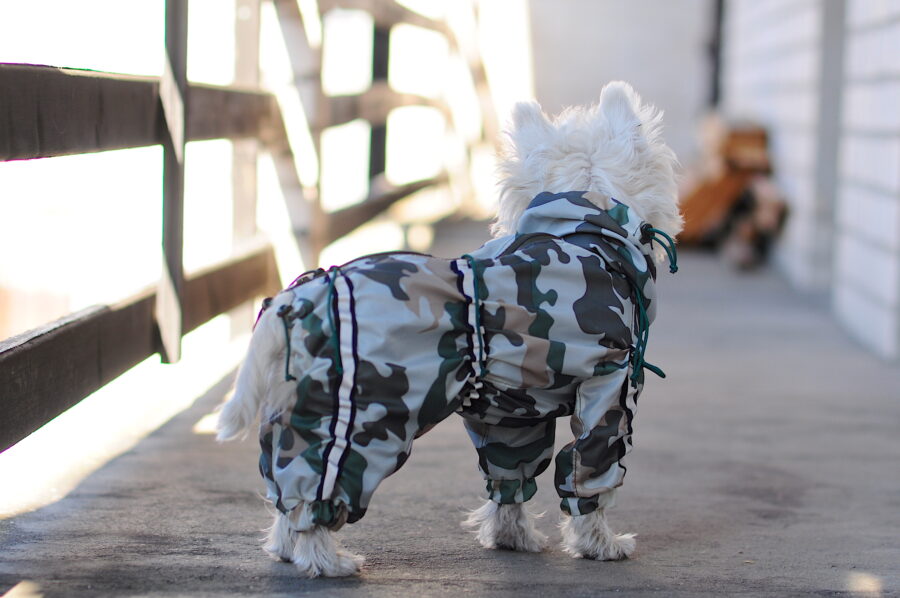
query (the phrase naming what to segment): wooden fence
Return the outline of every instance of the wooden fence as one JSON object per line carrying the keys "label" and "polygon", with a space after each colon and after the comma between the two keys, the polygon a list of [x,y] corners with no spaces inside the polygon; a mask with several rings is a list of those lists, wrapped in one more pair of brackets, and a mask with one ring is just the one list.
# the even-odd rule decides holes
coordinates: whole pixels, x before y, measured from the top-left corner
{"label": "wooden fence", "polygon": [[[304,189],[296,172],[289,135],[276,97],[258,88],[259,62],[260,0],[237,0],[235,86],[229,87],[190,84],[186,79],[187,0],[166,0],[166,67],[161,78],[136,77],[35,65],[0,64],[0,161],[40,158],[161,144],[164,148],[163,231],[164,273],[157,287],[114,305],[92,307],[0,343],[0,451],[5,450],[100,387],[156,352],[169,362],[179,360],[181,336],[212,318],[280,288],[272,245],[255,237],[256,158],[259,147],[271,154],[287,201],[312,203],[307,220],[293,222],[298,248],[307,264],[314,264],[321,248],[365,223],[398,200],[423,188],[447,182],[447,174],[397,187],[373,183],[368,197],[358,204],[327,214],[318,207],[318,189]],[[320,82],[321,56],[297,0],[272,0],[296,73],[306,72],[298,80],[305,113],[316,139],[323,128],[362,117],[372,124],[370,175],[376,181],[384,170],[387,114],[395,107],[426,104],[449,112],[439,101],[394,92],[386,85],[390,28],[401,21],[443,32],[457,51],[456,41],[444,23],[426,18],[389,0],[319,0],[315,18],[336,7],[369,10],[374,22],[373,84],[370,90],[354,96],[325,97]],[[234,234],[242,249],[226,261],[186,276],[182,267],[183,230],[184,148],[187,141],[218,138],[233,139]],[[490,110],[483,69],[478,61],[469,60],[482,104]],[[483,136],[494,136],[489,118]]]}

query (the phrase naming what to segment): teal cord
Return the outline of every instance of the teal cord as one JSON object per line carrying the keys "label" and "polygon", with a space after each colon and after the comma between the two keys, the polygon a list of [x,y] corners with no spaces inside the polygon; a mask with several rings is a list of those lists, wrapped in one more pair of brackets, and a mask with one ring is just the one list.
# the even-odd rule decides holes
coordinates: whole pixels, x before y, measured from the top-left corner
{"label": "teal cord", "polygon": [[[645,354],[648,343],[650,322],[646,310],[643,294],[638,285],[633,284],[638,313],[637,318],[637,338],[634,348],[632,365],[634,369],[631,376],[632,384],[635,388],[643,376],[643,370],[648,369],[660,377],[665,378],[665,373],[658,367],[645,361]],[[675,274],[678,270],[677,261],[677,253],[674,239],[662,230],[646,225],[641,229],[648,235],[647,242],[657,241],[665,252],[669,261],[669,271]]]}
{"label": "teal cord", "polygon": [[[645,357],[649,336],[649,318],[647,314],[642,292],[638,285],[633,284],[638,313],[637,321],[637,338],[634,348],[632,365],[633,369],[631,377],[632,384],[635,388],[643,376],[643,370],[648,369],[660,377],[665,378],[665,373],[658,367],[645,361]],[[677,260],[677,253],[674,239],[663,231],[645,224],[642,230],[649,234],[647,240],[652,243],[655,239],[665,251],[669,261],[669,271],[674,274],[678,271]]]}
{"label": "teal cord", "polygon": [[285,378],[285,381],[294,381],[297,379],[290,374],[291,344],[290,329],[291,325],[288,321],[293,310],[292,304],[285,304],[278,308],[277,316],[282,319],[285,334],[286,344]]}
{"label": "teal cord", "polygon": [[634,289],[636,298],[638,313],[638,321],[637,340],[635,344],[632,361],[633,371],[631,376],[632,386],[635,388],[642,377],[643,369],[648,369],[658,376],[662,378],[666,377],[665,373],[658,367],[645,361],[645,354],[649,337],[649,328],[650,324],[644,303],[644,298],[642,292],[638,286],[634,284]]}
{"label": "teal cord", "polygon": [[645,229],[652,234],[651,240],[656,240],[663,248],[666,253],[670,263],[670,273],[675,273],[678,271],[677,260],[677,253],[675,247],[675,241],[668,234],[661,230],[649,226]]}
{"label": "teal cord", "polygon": [[[637,305],[637,339],[633,348],[632,363],[633,371],[630,378],[635,388],[643,377],[643,370],[648,369],[662,378],[666,377],[665,373],[658,367],[645,361],[645,356],[649,335],[649,318],[647,314],[642,292],[638,285],[633,283],[635,298]],[[644,224],[641,228],[642,233],[641,242],[646,243],[658,242],[668,256],[670,273],[678,272],[677,260],[677,253],[674,239],[662,230],[652,227],[648,224]]]}
{"label": "teal cord", "polygon": [[476,332],[479,343],[479,362],[480,376],[484,377],[486,370],[484,363],[484,344],[482,332],[481,313],[480,286],[479,278],[475,263],[475,258],[469,254],[464,254],[462,257],[466,259],[469,266],[473,274],[473,286]]}
{"label": "teal cord", "polygon": [[[329,341],[331,343],[337,375],[342,376],[344,372],[340,349],[340,338],[335,325],[335,317],[334,313],[337,308],[333,306],[335,295],[335,283],[336,277],[342,274],[338,266],[333,266],[328,272],[327,316],[331,334]],[[295,318],[300,314],[293,314],[293,305],[287,304],[279,307],[277,314],[282,320],[285,334],[286,346],[285,381],[293,381],[297,379],[290,374],[291,344],[290,330],[291,326],[290,319]],[[296,279],[293,286],[307,281],[302,278],[312,273],[318,273],[322,269],[306,272]],[[263,310],[268,306],[264,305]]]}
{"label": "teal cord", "polygon": [[338,307],[333,307],[335,292],[335,281],[337,276],[342,274],[338,266],[333,266],[329,271],[329,282],[327,300],[328,310],[327,308],[328,321],[331,332],[330,340],[334,357],[336,371],[339,376],[342,376],[344,372],[340,351],[340,338],[335,327],[334,311]]}

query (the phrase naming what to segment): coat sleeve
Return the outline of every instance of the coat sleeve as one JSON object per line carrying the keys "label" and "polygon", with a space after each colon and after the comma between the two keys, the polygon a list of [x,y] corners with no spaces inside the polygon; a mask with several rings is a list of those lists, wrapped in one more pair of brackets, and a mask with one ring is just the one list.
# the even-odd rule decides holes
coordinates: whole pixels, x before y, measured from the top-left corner
{"label": "coat sleeve", "polygon": [[555,480],[563,511],[575,516],[587,514],[599,508],[609,507],[614,504],[615,489],[621,485],[626,471],[621,459],[631,450],[632,422],[635,410],[635,402],[641,386],[635,388],[629,381],[630,368],[627,362],[620,367],[610,363],[611,372],[585,380],[578,387],[575,410],[570,420],[575,439],[564,447],[557,455]]}

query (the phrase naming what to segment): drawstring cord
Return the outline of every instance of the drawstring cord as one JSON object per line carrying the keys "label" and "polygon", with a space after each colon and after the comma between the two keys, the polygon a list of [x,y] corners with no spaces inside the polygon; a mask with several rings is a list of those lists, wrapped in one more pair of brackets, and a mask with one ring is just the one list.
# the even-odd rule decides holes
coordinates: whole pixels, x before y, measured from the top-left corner
{"label": "drawstring cord", "polygon": [[479,379],[483,378],[486,372],[484,356],[484,346],[482,329],[480,287],[480,278],[476,269],[475,262],[475,258],[469,254],[464,254],[462,257],[466,260],[473,274],[473,301],[475,313],[475,325],[478,342],[478,347],[479,353],[478,357],[479,365]]}
{"label": "drawstring cord", "polygon": [[[331,334],[329,341],[331,341],[337,375],[343,375],[343,368],[340,351],[340,338],[335,326],[334,312],[337,308],[334,304],[336,294],[335,285],[336,277],[342,274],[338,266],[334,266],[328,270],[327,316]],[[292,304],[284,304],[277,310],[277,316],[282,320],[286,344],[285,377],[285,381],[295,381],[296,379],[290,372],[291,348],[291,340],[290,329],[292,325],[292,321],[301,315],[294,312]],[[307,272],[296,280],[299,280],[311,273],[317,273],[321,270]],[[268,303],[264,303],[263,312],[271,302],[269,298]]]}
{"label": "drawstring cord", "polygon": [[[665,373],[658,367],[646,361],[645,357],[648,341],[650,324],[642,291],[637,284],[632,284],[637,305],[637,340],[634,347],[632,362],[633,371],[631,375],[632,386],[636,387],[643,377],[643,370],[648,369],[661,378],[666,378]],[[674,240],[662,230],[646,225],[641,229],[644,234],[642,241],[651,243],[655,240],[663,248],[669,260],[669,271],[675,274],[678,270],[677,261],[677,253]]]}
{"label": "drawstring cord", "polygon": [[638,286],[634,285],[638,313],[637,340],[633,351],[632,366],[633,371],[630,378],[632,382],[632,387],[637,387],[638,382],[642,380],[644,368],[648,369],[661,378],[665,378],[666,374],[658,367],[650,363],[645,360],[645,354],[648,342],[650,321],[646,311],[643,294]]}
{"label": "drawstring cord", "polygon": [[297,379],[290,374],[291,344],[290,329],[291,325],[289,320],[293,311],[293,308],[291,304],[285,304],[280,306],[277,312],[277,316],[282,319],[286,342],[285,380],[286,381],[294,381]]}
{"label": "drawstring cord", "polygon": [[675,241],[666,233],[662,230],[645,225],[643,230],[650,234],[648,240],[652,244],[652,240],[658,242],[665,252],[670,263],[670,273],[675,273],[678,271],[677,260],[677,253],[675,247]]}

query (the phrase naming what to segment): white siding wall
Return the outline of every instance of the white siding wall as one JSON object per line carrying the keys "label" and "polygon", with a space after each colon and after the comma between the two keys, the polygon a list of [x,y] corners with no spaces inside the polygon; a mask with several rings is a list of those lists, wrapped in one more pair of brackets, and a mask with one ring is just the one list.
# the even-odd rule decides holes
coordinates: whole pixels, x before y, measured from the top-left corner
{"label": "white siding wall", "polygon": [[855,336],[882,356],[895,359],[900,353],[900,206],[900,0],[848,0],[846,14],[846,51],[836,223],[836,237],[833,292],[835,310],[839,318]]}
{"label": "white siding wall", "polygon": [[729,0],[726,5],[723,75],[724,112],[731,117],[746,116],[770,128],[776,176],[792,207],[789,225],[779,251],[779,262],[790,279],[801,288],[830,292],[835,313],[851,334],[878,354],[891,360],[900,357],[900,0]]}
{"label": "white siding wall", "polygon": [[818,0],[731,0],[726,6],[723,28],[723,113],[733,119],[747,118],[763,125],[770,131],[770,147],[778,183],[790,203],[791,213],[786,232],[778,251],[777,260],[790,279],[800,288],[823,291],[828,287],[831,260],[828,241],[832,208],[827,198],[819,197],[816,187],[817,157],[819,138],[821,72],[822,68],[822,6]]}

